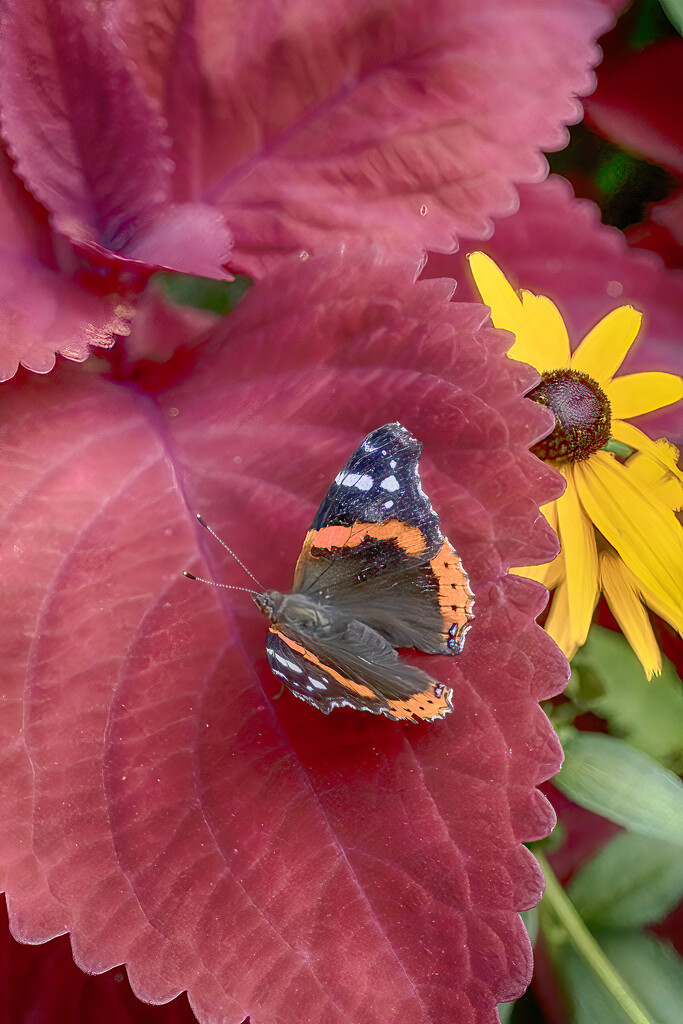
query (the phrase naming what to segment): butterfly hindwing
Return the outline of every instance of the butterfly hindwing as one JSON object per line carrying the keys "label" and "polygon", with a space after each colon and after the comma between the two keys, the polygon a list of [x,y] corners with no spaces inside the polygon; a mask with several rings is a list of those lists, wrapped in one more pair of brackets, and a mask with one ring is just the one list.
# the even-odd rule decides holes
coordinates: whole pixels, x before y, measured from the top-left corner
{"label": "butterfly hindwing", "polygon": [[381,635],[360,621],[340,620],[340,626],[333,636],[322,639],[309,632],[304,633],[282,626],[271,626],[266,643],[268,658],[274,674],[283,680],[294,695],[318,708],[326,714],[336,707],[346,706],[397,719],[430,719],[441,717],[451,709],[452,691],[415,666],[399,659],[396,651]]}

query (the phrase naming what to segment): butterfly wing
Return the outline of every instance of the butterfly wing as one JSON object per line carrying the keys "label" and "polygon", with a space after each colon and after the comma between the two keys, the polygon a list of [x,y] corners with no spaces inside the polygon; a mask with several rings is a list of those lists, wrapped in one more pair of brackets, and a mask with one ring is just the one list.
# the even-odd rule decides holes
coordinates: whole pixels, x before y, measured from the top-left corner
{"label": "butterfly wing", "polygon": [[397,422],[385,425],[370,433],[341,469],[316,513],[297,564],[293,589],[332,603],[337,609],[377,630],[392,646],[411,647],[430,653],[454,654],[460,652],[472,615],[473,598],[468,577],[455,550],[441,532],[439,518],[422,489],[418,471],[422,444]]}
{"label": "butterfly wing", "polygon": [[323,639],[309,632],[301,632],[278,625],[269,630],[266,646],[270,666],[275,675],[282,679],[294,695],[314,706],[327,715],[335,707],[346,706],[399,720],[432,719],[441,717],[451,710],[452,691],[418,668],[400,660],[390,643],[364,623],[340,619],[339,628]]}

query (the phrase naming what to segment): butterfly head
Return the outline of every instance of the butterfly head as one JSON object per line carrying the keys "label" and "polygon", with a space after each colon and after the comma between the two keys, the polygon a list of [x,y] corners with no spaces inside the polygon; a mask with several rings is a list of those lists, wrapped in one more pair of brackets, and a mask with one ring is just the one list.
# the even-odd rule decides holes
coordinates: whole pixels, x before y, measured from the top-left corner
{"label": "butterfly head", "polygon": [[269,590],[264,592],[252,594],[254,601],[264,616],[272,622],[277,621],[285,596],[281,593],[273,590]]}

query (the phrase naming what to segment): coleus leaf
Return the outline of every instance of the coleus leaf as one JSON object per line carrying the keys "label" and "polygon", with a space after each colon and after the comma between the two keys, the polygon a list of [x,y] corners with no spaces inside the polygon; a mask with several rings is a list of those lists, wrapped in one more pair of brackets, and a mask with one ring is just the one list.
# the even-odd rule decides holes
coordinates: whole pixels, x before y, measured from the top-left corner
{"label": "coleus leaf", "polygon": [[28,193],[13,172],[6,155],[0,146],[0,382],[11,378],[20,364],[33,371],[47,373],[54,367],[56,352],[77,362],[87,358],[93,346],[111,347],[117,336],[128,334],[133,308],[127,296],[115,293],[103,294],[60,270],[56,258],[54,240],[48,225],[46,213]]}
{"label": "coleus leaf", "polygon": [[[451,304],[443,282],[413,283],[414,265],[346,247],[329,256],[289,261],[216,326],[202,345],[124,381],[61,365],[52,376],[7,384],[2,429],[2,566],[10,601],[1,623],[5,670],[1,710],[3,771],[0,845],[13,932],[34,943],[69,930],[76,962],[94,973],[125,961],[134,992],[147,1001],[165,1001],[186,989],[199,1021],[345,1022],[494,1022],[497,1002],[517,997],[529,981],[532,954],[517,912],[539,901],[543,878],[522,842],[547,835],[555,816],[535,785],[559,769],[560,747],[537,702],[562,688],[567,664],[534,620],[546,597],[539,586],[507,575],[509,565],[549,560],[557,545],[537,507],[558,494],[558,476],[528,453],[528,445],[548,431],[547,412],[522,397],[537,377],[504,355],[508,337],[487,326],[481,306]],[[242,573],[193,524],[200,509],[268,586],[289,587],[299,545],[331,476],[368,428],[398,418],[424,442],[423,482],[472,577],[478,618],[458,659],[420,659],[454,689],[456,710],[442,722],[411,728],[348,710],[324,717],[278,689],[266,666],[263,622],[247,595],[188,583],[179,573],[187,566],[241,585]]]}
{"label": "coleus leaf", "polygon": [[481,237],[490,233],[490,217],[512,213],[518,203],[513,182],[541,180],[547,171],[541,149],[560,149],[567,141],[566,124],[581,118],[577,96],[594,88],[593,68],[600,56],[594,40],[608,27],[621,3],[584,0],[568,5],[557,0],[539,6],[510,0],[371,0],[299,0],[295,5],[255,0],[247,6],[227,0],[202,0],[189,6],[184,0],[107,0],[102,4],[126,44],[149,91],[159,101],[169,126],[178,195],[216,204],[236,237],[232,265],[256,276],[283,254],[326,245],[329,233],[359,235],[391,248],[451,250],[458,236]]}
{"label": "coleus leaf", "polygon": [[142,280],[159,267],[223,278],[231,237],[217,210],[197,202],[177,204],[171,200],[171,163],[162,119],[154,103],[147,97],[121,45],[94,4],[74,4],[66,0],[5,0],[0,10],[3,44],[0,56],[0,112],[3,134],[22,180],[50,213],[52,228],[67,237],[82,252],[114,273]]}

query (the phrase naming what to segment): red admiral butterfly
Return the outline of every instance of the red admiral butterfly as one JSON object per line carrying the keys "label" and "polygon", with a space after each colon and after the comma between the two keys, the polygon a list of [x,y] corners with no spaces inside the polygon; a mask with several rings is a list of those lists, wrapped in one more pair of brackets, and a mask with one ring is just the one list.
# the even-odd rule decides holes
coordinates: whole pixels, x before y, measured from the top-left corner
{"label": "red admiral butterfly", "polygon": [[252,592],[255,602],[271,623],[265,645],[271,670],[295,695],[327,714],[335,707],[346,706],[398,719],[436,719],[452,710],[452,691],[422,670],[399,659],[396,647],[414,648],[430,654],[459,654],[472,618],[473,595],[461,560],[441,531],[439,518],[421,487],[418,467],[422,444],[398,423],[389,423],[371,432],[342,467],[317,511],[296,566],[292,592]]}

